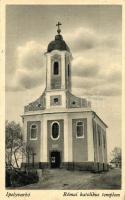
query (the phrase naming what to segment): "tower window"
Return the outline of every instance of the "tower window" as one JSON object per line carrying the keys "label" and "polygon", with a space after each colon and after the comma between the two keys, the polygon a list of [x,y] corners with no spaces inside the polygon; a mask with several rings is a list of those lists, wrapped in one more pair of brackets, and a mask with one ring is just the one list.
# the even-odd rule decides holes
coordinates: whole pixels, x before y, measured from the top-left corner
{"label": "tower window", "polygon": [[32,124],[30,128],[30,139],[32,140],[36,140],[37,138],[37,125],[33,124]]}
{"label": "tower window", "polygon": [[54,98],[54,103],[58,103],[58,98]]}
{"label": "tower window", "polygon": [[53,73],[54,75],[58,75],[59,73],[59,64],[56,60],[54,63],[53,69]]}
{"label": "tower window", "polygon": [[60,128],[60,127],[58,122],[54,122],[52,125],[52,134],[51,135],[52,139],[58,140],[57,139],[59,138]]}
{"label": "tower window", "polygon": [[82,121],[78,121],[80,122],[77,122],[76,127],[76,137],[79,138],[84,138],[84,125]]}

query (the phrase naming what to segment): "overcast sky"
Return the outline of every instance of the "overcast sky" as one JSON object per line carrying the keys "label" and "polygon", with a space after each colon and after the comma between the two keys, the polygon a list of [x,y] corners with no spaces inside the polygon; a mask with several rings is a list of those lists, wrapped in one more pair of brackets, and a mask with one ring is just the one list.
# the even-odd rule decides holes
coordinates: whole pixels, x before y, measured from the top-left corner
{"label": "overcast sky", "polygon": [[108,148],[110,152],[114,146],[121,146],[121,79],[122,75],[121,56],[121,37],[122,13],[121,6],[111,6],[107,5],[93,6],[92,5],[86,6],[50,6],[40,5],[28,6],[17,5],[15,6],[7,6],[6,11],[6,119],[22,122],[20,116],[23,112],[23,106],[36,99],[40,96],[45,87],[45,63],[43,55],[47,48],[49,42],[53,40],[56,34],[56,23],[61,20],[62,26],[62,34],[64,39],[70,48],[73,56],[72,67],[72,93],[78,96],[86,97],[91,100],[93,108],[109,127],[107,132]]}

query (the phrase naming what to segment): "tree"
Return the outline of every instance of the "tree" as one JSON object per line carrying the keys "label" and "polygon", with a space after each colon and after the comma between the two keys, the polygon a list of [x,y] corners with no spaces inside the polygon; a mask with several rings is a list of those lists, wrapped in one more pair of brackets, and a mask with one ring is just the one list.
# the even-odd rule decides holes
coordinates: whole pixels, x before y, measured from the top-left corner
{"label": "tree", "polygon": [[9,165],[14,166],[15,163],[17,165],[15,166],[19,168],[18,159],[19,161],[19,154],[17,157],[17,155],[19,151],[19,149],[22,149],[23,145],[22,129],[20,125],[20,124],[13,121],[9,122],[10,121],[6,121],[5,125],[6,127],[5,126],[6,141],[5,139],[6,143],[6,164]]}
{"label": "tree", "polygon": [[111,157],[112,157],[111,161],[117,164],[118,163],[119,163],[121,167],[121,158],[122,160],[121,155],[121,148],[119,147],[115,147],[111,153]]}
{"label": "tree", "polygon": [[[38,177],[37,172],[32,170],[33,168],[34,170],[34,158],[35,154],[31,146],[26,143],[23,142],[22,131],[20,124],[13,121],[9,122],[10,121],[6,121],[5,125],[6,125],[5,129],[6,143],[6,187],[16,186],[23,185],[36,182],[38,181]],[[21,168],[20,167],[21,162],[22,163],[23,159],[27,159],[28,163],[28,166],[23,165],[25,166]],[[31,170],[30,168],[30,160],[33,162],[32,163]],[[32,158],[32,161],[31,159],[29,158]]]}

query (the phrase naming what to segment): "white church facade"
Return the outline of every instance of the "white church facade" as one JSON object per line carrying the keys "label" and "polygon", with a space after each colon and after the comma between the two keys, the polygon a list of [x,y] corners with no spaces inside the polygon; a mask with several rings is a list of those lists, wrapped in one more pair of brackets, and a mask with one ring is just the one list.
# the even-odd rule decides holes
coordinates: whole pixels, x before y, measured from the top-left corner
{"label": "white church facade", "polygon": [[[103,171],[107,170],[107,149],[106,130],[107,126],[93,110],[92,110],[90,102],[83,98],[77,97],[71,93],[71,89],[72,83],[71,78],[71,74],[72,66],[71,68],[72,56],[71,51],[63,39],[62,35],[60,33],[61,31],[58,23],[57,35],[55,36],[55,40],[49,43],[47,50],[45,54],[46,60],[46,87],[43,93],[37,100],[33,102],[28,104],[24,109],[24,114],[22,115],[24,128],[24,138],[27,144],[33,149],[34,153],[34,163],[35,167],[40,168],[61,168],[86,170],[95,171]],[[26,161],[22,164],[27,164],[27,159]]]}

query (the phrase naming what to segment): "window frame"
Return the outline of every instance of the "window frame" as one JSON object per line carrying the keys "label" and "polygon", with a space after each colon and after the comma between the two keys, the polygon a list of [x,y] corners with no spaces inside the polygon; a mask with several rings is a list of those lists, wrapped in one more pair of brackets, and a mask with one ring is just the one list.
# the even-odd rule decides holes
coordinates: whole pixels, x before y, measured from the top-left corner
{"label": "window frame", "polygon": [[[84,123],[82,120],[80,120],[76,122],[76,136],[77,139],[84,138],[85,138]],[[83,135],[82,136],[78,136],[77,127],[82,125],[77,125],[79,122],[82,122],[83,131]]]}
{"label": "window frame", "polygon": [[[58,140],[60,136],[60,123],[57,121],[53,121],[51,124],[51,139],[54,140]],[[55,138],[53,137],[52,132],[52,128],[54,123],[57,123],[59,128],[58,131],[59,129],[58,136],[59,137]]]}
{"label": "window frame", "polygon": [[[30,140],[37,140],[38,130],[38,125],[34,123],[30,125]],[[36,126],[35,130],[36,128],[36,137],[34,138],[31,137],[31,133],[32,127],[34,124]]]}

